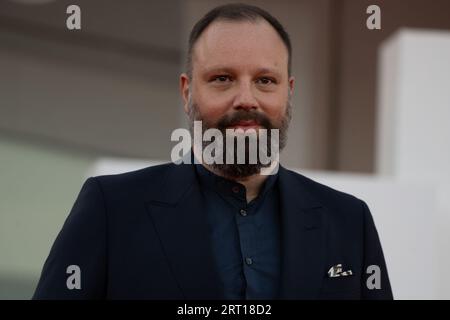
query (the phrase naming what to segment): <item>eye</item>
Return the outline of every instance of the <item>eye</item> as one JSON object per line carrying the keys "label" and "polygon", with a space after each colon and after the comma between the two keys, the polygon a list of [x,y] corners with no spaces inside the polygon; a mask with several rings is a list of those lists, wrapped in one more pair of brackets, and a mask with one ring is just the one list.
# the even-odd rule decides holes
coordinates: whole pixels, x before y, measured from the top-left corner
{"label": "eye", "polygon": [[275,79],[267,77],[262,77],[258,79],[257,82],[258,83],[263,85],[267,85],[274,84],[276,83]]}
{"label": "eye", "polygon": [[231,77],[227,75],[218,75],[220,76],[216,76],[212,77],[211,82],[224,83],[229,82],[227,81],[231,81]]}

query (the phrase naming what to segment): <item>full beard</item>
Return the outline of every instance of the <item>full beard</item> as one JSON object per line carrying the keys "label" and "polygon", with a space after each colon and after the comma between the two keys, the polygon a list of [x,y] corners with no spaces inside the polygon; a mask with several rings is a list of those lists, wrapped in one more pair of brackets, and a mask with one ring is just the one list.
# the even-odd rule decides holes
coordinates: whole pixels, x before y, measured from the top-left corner
{"label": "full beard", "polygon": [[[194,121],[202,121],[202,138],[204,131],[212,128],[217,129],[221,132],[223,137],[227,137],[226,129],[228,129],[239,121],[250,120],[257,122],[260,127],[267,130],[267,136],[266,143],[262,147],[266,149],[272,158],[272,152],[281,152],[287,144],[287,133],[291,117],[292,107],[290,95],[289,97],[284,116],[278,125],[275,124],[263,114],[258,111],[250,110],[251,111],[239,110],[230,115],[225,115],[215,123],[210,123],[202,117],[196,104],[190,98],[188,103],[189,111],[189,125],[192,137],[194,129]],[[237,150],[237,139],[233,139],[234,146],[233,152],[234,162],[230,163],[222,162],[224,163],[215,163],[209,164],[213,170],[218,172],[223,176],[233,179],[245,178],[253,175],[261,173],[261,169],[269,167],[270,163],[265,164],[260,161],[259,157],[257,157],[256,163],[250,163],[250,137],[245,137],[245,162],[239,164],[237,160],[238,154],[234,151]],[[271,138],[271,129],[279,129],[279,135],[278,148],[272,149]],[[223,143],[222,156],[231,151],[227,149],[227,144]],[[256,144],[260,149],[260,132],[256,133]],[[202,140],[202,150],[213,142]]]}

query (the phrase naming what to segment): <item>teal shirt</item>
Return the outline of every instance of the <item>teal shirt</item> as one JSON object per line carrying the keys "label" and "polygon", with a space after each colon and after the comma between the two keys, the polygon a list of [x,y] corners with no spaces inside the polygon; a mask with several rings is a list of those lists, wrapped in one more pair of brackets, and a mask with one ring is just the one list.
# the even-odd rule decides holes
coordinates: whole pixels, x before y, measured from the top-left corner
{"label": "teal shirt", "polygon": [[225,299],[273,299],[277,297],[280,275],[280,235],[278,178],[278,174],[268,176],[257,198],[247,204],[246,197],[246,188],[241,184],[221,177],[212,173],[201,165],[197,163],[196,168],[206,207],[211,236],[213,252],[223,287]]}

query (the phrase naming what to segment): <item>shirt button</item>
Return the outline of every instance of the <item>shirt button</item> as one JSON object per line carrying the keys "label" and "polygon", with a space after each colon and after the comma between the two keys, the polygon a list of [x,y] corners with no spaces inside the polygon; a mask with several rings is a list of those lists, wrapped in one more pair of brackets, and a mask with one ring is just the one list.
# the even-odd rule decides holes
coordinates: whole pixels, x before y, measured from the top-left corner
{"label": "shirt button", "polygon": [[232,189],[233,193],[238,193],[239,191],[239,187],[237,186],[233,186]]}
{"label": "shirt button", "polygon": [[252,258],[247,257],[246,259],[245,257],[245,261],[247,265],[252,265],[253,261]]}
{"label": "shirt button", "polygon": [[247,211],[245,209],[241,209],[240,212],[241,215],[243,216],[247,216]]}

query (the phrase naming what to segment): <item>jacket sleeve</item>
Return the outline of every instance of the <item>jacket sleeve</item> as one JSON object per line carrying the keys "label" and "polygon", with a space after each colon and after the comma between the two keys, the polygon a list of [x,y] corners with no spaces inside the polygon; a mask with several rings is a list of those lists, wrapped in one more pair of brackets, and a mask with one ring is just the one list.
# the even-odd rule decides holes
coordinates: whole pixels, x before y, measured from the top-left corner
{"label": "jacket sleeve", "polygon": [[392,300],[393,296],[390,283],[384,256],[379,237],[375,226],[374,221],[367,204],[363,201],[364,219],[364,267],[362,279],[362,298],[370,300]]}
{"label": "jacket sleeve", "polygon": [[100,184],[96,178],[88,178],[84,184],[78,196],[70,213],[56,239],[45,262],[33,299],[98,299],[105,298],[107,249],[106,215],[106,211]]}

